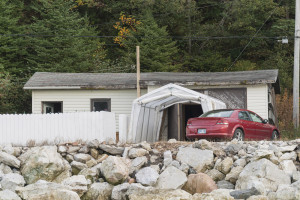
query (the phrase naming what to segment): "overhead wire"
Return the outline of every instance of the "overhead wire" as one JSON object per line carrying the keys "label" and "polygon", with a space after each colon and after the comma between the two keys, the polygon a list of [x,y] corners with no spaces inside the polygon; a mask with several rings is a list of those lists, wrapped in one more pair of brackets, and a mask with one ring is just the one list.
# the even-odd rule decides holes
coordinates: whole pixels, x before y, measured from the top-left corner
{"label": "overhead wire", "polygon": [[[227,71],[237,62],[237,61],[241,56],[243,53],[253,40],[260,31],[262,28],[274,13],[275,11],[278,7],[275,7],[272,11],[271,13],[263,23],[260,27],[251,38],[249,42],[248,42],[240,53],[233,62],[227,69],[224,70]],[[277,4],[280,5],[282,1],[282,0]]]}

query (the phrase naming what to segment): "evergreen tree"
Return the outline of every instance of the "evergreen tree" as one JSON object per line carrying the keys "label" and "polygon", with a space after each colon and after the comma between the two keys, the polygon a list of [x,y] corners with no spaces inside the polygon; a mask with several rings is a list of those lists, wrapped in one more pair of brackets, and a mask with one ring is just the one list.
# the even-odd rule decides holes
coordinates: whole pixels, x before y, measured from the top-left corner
{"label": "evergreen tree", "polygon": [[22,25],[19,24],[21,13],[22,3],[17,4],[18,0],[13,2],[17,3],[15,4],[8,0],[1,0],[0,3],[0,63],[4,68],[8,72],[12,75],[20,75],[24,76],[24,74],[27,71],[25,67],[24,56],[26,56],[26,49],[25,51],[26,45],[25,47],[27,41],[22,37],[15,36],[18,34],[22,34],[24,29]]}
{"label": "evergreen tree", "polygon": [[136,46],[140,46],[141,71],[146,72],[173,71],[178,70],[179,67],[174,60],[178,51],[176,46],[176,42],[169,36],[165,26],[160,28],[157,24],[151,12],[147,11],[141,20],[141,24],[137,25],[137,31],[131,31],[129,35],[124,44],[126,50],[125,57],[126,62],[129,63],[135,64],[136,58]]}
{"label": "evergreen tree", "polygon": [[28,50],[30,55],[27,60],[33,68],[33,71],[73,72],[92,72],[97,70],[98,57],[103,57],[105,53],[98,38],[92,37],[88,37],[97,35],[96,31],[89,26],[88,17],[81,17],[78,12],[74,9],[74,5],[72,1],[68,0],[58,0],[54,1],[42,0],[35,3],[32,8],[37,14],[29,28],[29,32],[33,37],[30,38],[31,46]]}

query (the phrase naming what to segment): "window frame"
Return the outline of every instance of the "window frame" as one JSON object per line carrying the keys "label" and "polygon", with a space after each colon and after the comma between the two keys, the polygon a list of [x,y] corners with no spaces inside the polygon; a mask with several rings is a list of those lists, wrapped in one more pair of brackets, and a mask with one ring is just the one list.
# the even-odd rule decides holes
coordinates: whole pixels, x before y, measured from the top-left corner
{"label": "window frame", "polygon": [[111,112],[111,98],[94,98],[90,99],[90,111],[93,112],[98,112],[93,110],[94,104],[94,102],[107,102],[108,106],[108,112]]}
{"label": "window frame", "polygon": [[[253,122],[262,123],[263,123],[264,119],[259,116],[258,114],[251,112],[249,112],[249,114]],[[252,116],[250,115],[252,114],[261,120],[261,122],[255,121],[254,120]]]}
{"label": "window frame", "polygon": [[60,103],[61,105],[61,112],[58,113],[63,113],[63,101],[41,101],[41,110],[42,112],[40,113],[45,114],[47,113],[44,111],[44,104],[47,103]]}
{"label": "window frame", "polygon": [[[253,119],[251,117],[249,112],[245,111],[239,111],[238,115],[238,119],[241,120],[249,121],[253,121]],[[250,120],[243,119],[242,120],[239,116],[239,114],[243,112],[246,113],[249,119]]]}

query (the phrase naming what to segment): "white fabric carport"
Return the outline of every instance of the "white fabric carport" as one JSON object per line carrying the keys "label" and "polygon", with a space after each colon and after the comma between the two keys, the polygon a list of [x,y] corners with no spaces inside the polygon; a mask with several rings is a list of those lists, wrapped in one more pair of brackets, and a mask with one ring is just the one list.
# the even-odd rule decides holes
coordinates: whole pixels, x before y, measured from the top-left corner
{"label": "white fabric carport", "polygon": [[131,115],[130,128],[127,137],[127,142],[132,142],[136,143],[144,141],[151,142],[158,141],[159,137],[163,114],[163,110],[175,104],[184,103],[194,103],[201,104],[203,112],[218,109],[222,109],[226,108],[225,103],[219,100],[214,98],[197,92],[174,84],[167,84],[140,97],[133,101]]}

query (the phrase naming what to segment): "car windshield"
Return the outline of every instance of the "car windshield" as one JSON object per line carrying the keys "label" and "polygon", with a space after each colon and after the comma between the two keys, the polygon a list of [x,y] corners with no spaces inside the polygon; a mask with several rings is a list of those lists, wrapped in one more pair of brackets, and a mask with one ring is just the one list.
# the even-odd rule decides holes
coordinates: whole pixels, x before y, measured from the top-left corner
{"label": "car windshield", "polygon": [[212,110],[214,111],[210,111],[205,113],[200,116],[201,117],[230,117],[234,110]]}

